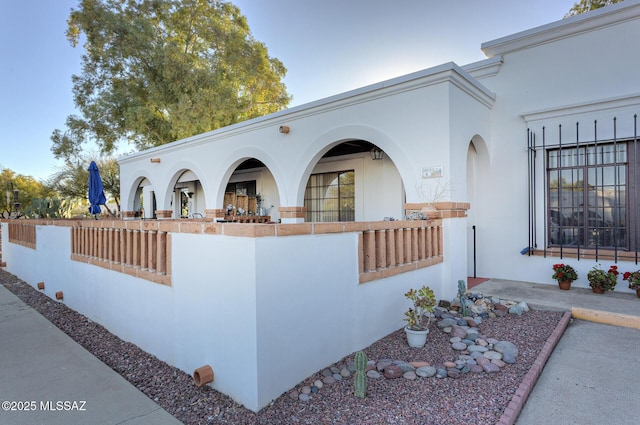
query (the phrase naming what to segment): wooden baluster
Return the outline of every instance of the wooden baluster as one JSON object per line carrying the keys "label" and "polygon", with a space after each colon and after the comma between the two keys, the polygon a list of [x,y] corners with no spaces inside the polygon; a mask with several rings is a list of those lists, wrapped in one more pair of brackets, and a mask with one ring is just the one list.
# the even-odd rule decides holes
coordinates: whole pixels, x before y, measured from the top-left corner
{"label": "wooden baluster", "polygon": [[364,231],[364,260],[365,272],[374,271],[376,266],[375,249],[375,231]]}
{"label": "wooden baluster", "polygon": [[394,229],[387,229],[385,237],[386,237],[386,257],[387,267],[392,267],[396,266],[395,234]]}
{"label": "wooden baluster", "polygon": [[385,238],[386,234],[386,230],[382,229],[383,230],[376,230],[375,233],[376,241],[375,245],[376,261],[376,269],[383,269],[387,267],[386,254],[386,243]]}
{"label": "wooden baluster", "polygon": [[396,265],[402,265],[404,262],[404,229],[395,229],[394,232],[396,252]]}

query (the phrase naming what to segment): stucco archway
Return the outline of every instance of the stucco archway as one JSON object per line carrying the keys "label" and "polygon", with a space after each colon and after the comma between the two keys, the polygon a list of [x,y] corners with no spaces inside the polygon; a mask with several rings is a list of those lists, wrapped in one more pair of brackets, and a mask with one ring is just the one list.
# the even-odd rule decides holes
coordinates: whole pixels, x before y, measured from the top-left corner
{"label": "stucco archway", "polygon": [[482,237],[483,233],[482,221],[484,220],[482,200],[486,192],[490,189],[486,180],[485,176],[489,175],[489,156],[487,146],[485,141],[480,135],[475,135],[469,143],[467,152],[466,165],[466,177],[467,199],[471,207],[467,212],[468,218],[467,269],[468,276],[476,277],[482,274],[481,267],[476,263],[475,246],[474,242],[478,237]]}

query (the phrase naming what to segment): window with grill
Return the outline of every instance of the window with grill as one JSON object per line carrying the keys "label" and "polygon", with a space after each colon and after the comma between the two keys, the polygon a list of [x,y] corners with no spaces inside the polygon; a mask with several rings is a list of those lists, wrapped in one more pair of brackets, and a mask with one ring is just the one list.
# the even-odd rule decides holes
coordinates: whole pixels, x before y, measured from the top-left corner
{"label": "window with grill", "polygon": [[310,175],[305,192],[304,204],[307,209],[305,221],[313,222],[355,221],[355,174],[353,170]]}
{"label": "window with grill", "polygon": [[592,248],[594,247],[629,249],[629,218],[627,214],[627,185],[629,173],[628,151],[634,144],[614,143],[588,145],[548,150],[547,183],[548,193],[547,212],[548,234],[549,246],[559,245]]}

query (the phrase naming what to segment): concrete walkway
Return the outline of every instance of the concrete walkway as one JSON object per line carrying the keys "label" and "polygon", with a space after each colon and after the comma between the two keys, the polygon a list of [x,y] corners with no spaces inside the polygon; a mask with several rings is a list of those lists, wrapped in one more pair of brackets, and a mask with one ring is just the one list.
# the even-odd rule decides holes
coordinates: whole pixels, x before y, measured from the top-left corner
{"label": "concrete walkway", "polygon": [[[516,425],[533,425],[542,424],[567,425],[637,424],[640,416],[640,406],[637,402],[640,368],[635,366],[640,337],[640,299],[634,294],[618,292],[596,295],[589,289],[573,288],[568,291],[561,291],[554,285],[546,285],[500,280],[491,280],[474,287],[472,291],[502,298],[525,301],[533,308],[564,311],[574,311],[577,315],[594,321],[573,319],[558,342],[515,421]],[[619,281],[618,285],[627,284]],[[617,327],[606,322],[615,323]]]}
{"label": "concrete walkway", "polygon": [[7,425],[45,424],[49,425],[102,424],[120,424],[135,425],[142,424],[175,425],[181,423],[127,381],[95,357],[0,284],[0,424]]}

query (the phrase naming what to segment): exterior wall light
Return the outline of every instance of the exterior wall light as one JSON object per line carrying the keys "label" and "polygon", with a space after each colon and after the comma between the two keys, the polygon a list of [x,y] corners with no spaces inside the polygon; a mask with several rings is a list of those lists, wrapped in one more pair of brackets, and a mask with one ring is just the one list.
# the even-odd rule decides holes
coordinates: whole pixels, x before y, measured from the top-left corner
{"label": "exterior wall light", "polygon": [[371,159],[374,160],[382,160],[384,155],[384,152],[380,149],[376,147],[375,147],[370,151]]}
{"label": "exterior wall light", "polygon": [[288,126],[284,126],[284,125],[279,127],[279,132],[284,134],[288,134],[290,131],[290,127]]}

